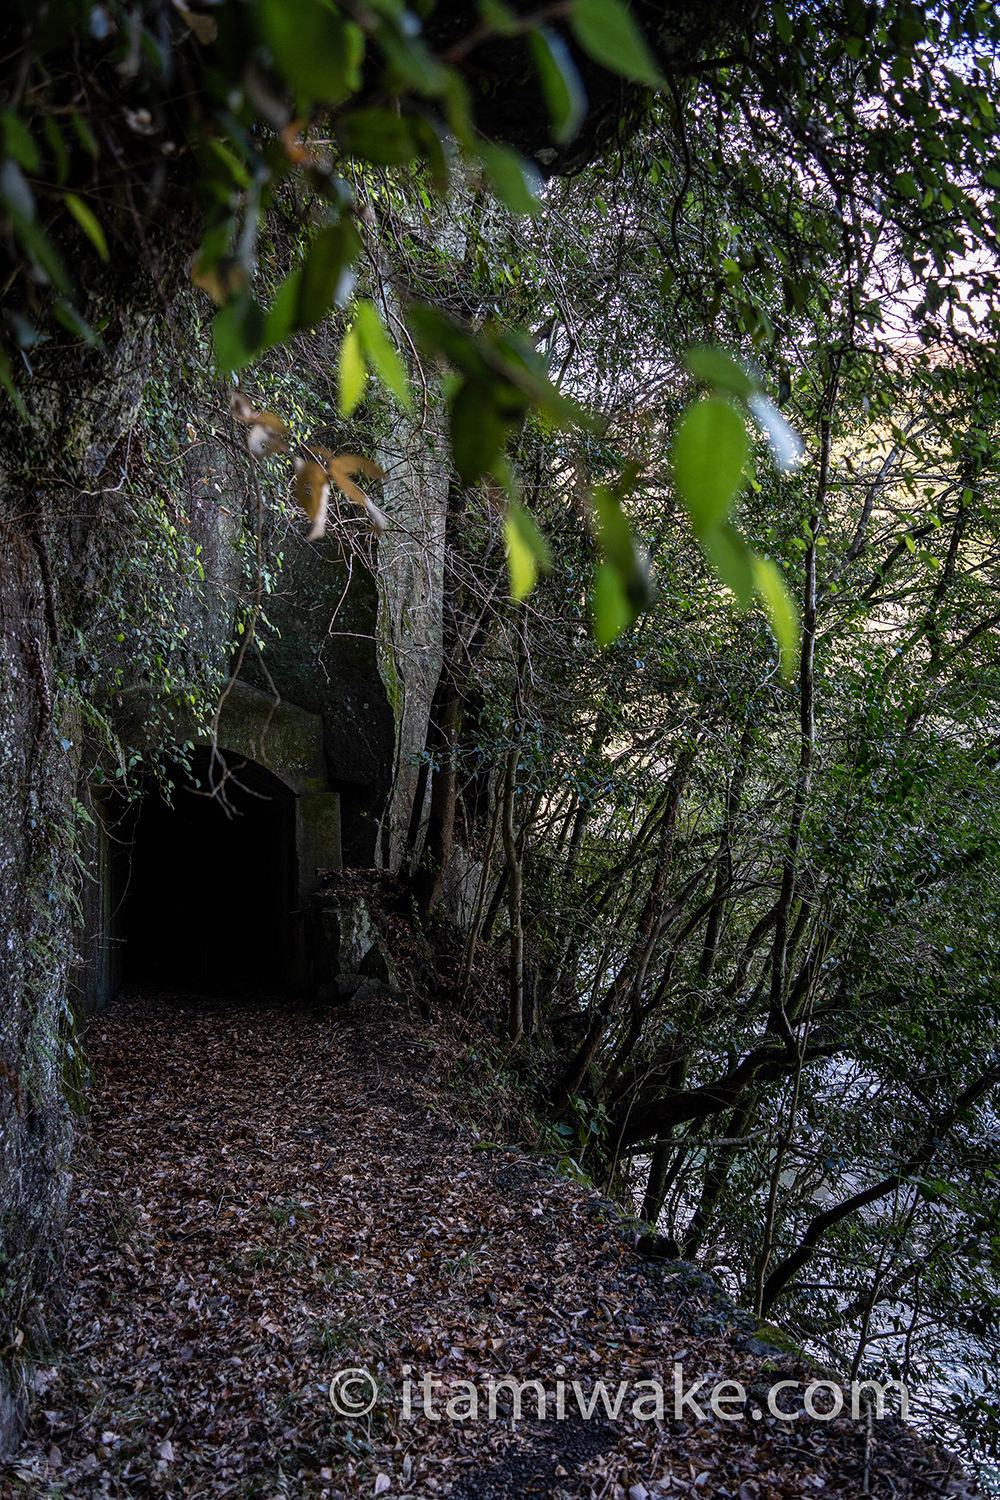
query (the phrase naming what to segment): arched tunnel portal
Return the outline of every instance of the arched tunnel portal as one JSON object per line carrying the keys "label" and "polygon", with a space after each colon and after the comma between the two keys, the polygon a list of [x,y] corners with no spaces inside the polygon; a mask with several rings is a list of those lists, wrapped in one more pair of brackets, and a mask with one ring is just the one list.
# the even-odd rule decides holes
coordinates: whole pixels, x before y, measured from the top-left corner
{"label": "arched tunnel portal", "polygon": [[[265,767],[223,750],[220,761],[208,748],[194,751],[190,771],[170,766],[167,781],[148,790],[123,831],[127,863],[118,917],[122,978],[125,983],[162,983],[193,991],[281,990],[287,986],[293,963],[293,915],[297,908],[296,813],[294,792],[276,775]],[[223,785],[219,786],[221,766],[225,767]]]}
{"label": "arched tunnel portal", "polygon": [[89,865],[93,875],[83,892],[84,928],[76,999],[86,1013],[101,1008],[123,983],[161,984],[196,992],[304,992],[310,982],[307,909],[325,871],[341,868],[340,794],[330,786],[321,717],[235,683],[220,714],[218,747],[196,743],[183,764],[167,764],[165,776],[149,783],[144,796],[126,806],[96,787],[90,791],[96,813]]}

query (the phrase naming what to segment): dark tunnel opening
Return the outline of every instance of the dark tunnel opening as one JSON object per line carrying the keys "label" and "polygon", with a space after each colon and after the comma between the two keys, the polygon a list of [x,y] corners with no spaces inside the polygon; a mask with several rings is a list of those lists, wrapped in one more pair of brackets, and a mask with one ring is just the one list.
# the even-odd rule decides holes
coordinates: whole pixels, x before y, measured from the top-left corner
{"label": "dark tunnel opening", "polygon": [[190,773],[176,765],[169,773],[170,791],[153,786],[125,821],[116,933],[121,981],[130,984],[165,984],[196,993],[277,992],[287,988],[291,943],[291,915],[295,902],[295,795],[266,768],[231,754],[224,756],[228,771],[223,797],[210,794],[209,750],[194,752]]}

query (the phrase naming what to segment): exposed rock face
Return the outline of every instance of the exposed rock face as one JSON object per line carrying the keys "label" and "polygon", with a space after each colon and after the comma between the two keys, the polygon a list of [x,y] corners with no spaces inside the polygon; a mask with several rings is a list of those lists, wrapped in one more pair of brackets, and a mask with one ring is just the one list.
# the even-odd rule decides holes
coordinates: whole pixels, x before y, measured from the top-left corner
{"label": "exposed rock face", "polygon": [[332,972],[358,973],[373,944],[375,936],[370,914],[364,901],[359,899],[339,906],[323,906],[320,912],[320,925],[326,951]]}

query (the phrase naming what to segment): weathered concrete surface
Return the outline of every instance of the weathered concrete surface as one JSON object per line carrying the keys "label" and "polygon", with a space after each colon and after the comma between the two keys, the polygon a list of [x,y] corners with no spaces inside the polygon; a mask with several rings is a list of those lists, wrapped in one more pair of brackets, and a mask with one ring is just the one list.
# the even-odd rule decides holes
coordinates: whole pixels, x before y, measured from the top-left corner
{"label": "weathered concrete surface", "polygon": [[[323,873],[342,868],[341,795],[330,787],[323,718],[292,703],[275,699],[239,680],[228,688],[218,716],[218,743],[227,762],[238,756],[264,766],[289,788],[295,796],[295,839],[299,905],[304,907],[309,895],[320,886]],[[197,736],[195,743],[209,743],[204,736]]]}
{"label": "weathered concrete surface", "polygon": [[[276,775],[297,795],[329,791],[322,718],[292,702],[277,699],[238,680],[228,687],[218,715],[218,742],[230,752],[261,764]],[[198,735],[195,742],[209,743],[207,736]]]}
{"label": "weathered concrete surface", "polygon": [[69,1111],[63,1088],[61,1053],[69,1023],[65,998],[72,954],[72,797],[76,781],[77,755],[65,721],[54,721],[53,656],[45,619],[43,583],[36,560],[11,527],[0,531],[0,974],[0,1347],[7,1355],[0,1362],[0,1454],[14,1443],[24,1408],[25,1369],[18,1348],[35,1343],[43,1330],[39,1308],[50,1281],[49,1251],[56,1250],[65,1204]]}
{"label": "weathered concrete surface", "polygon": [[262,691],[272,683],[280,696],[321,717],[330,788],[342,792],[344,859],[348,865],[369,865],[373,862],[379,817],[392,777],[393,718],[375,655],[379,589],[373,571],[359,555],[352,559],[349,571],[342,539],[334,525],[324,541],[307,543],[301,527],[284,538],[280,589],[268,600],[267,615],[274,628],[263,633],[263,666],[253,661],[247,662],[247,679]]}
{"label": "weathered concrete surface", "polygon": [[[58,1261],[67,1187],[71,1110],[81,1102],[70,990],[80,887],[81,821],[76,803],[82,766],[88,756],[84,685],[92,669],[82,632],[106,633],[100,590],[108,568],[117,560],[108,521],[118,516],[121,464],[110,456],[137,422],[150,360],[150,322],[138,314],[131,320],[109,319],[101,358],[83,352],[62,356],[61,380],[28,386],[29,416],[22,424],[7,402],[0,434],[0,995],[0,1453],[15,1442],[29,1376],[29,1351],[43,1343]],[[89,496],[86,506],[72,503],[73,485]],[[50,488],[41,476],[59,475]]]}

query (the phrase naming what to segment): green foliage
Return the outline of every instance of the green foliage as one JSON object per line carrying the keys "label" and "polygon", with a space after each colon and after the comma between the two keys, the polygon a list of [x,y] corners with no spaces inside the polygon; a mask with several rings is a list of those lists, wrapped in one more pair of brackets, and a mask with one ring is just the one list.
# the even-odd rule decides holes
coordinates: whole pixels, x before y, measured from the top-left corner
{"label": "green foliage", "polygon": [[541,28],[530,36],[531,49],[551,118],[553,139],[561,145],[573,138],[581,125],[586,112],[586,98],[578,72],[564,41],[557,33],[547,28]]}
{"label": "green foliage", "polygon": [[[453,486],[446,534],[448,667],[464,692],[457,823],[488,862],[482,812],[508,766],[526,946],[552,1048],[545,1055],[559,1153],[585,1135],[588,1171],[644,1176],[654,1147],[667,1153],[662,1223],[752,1302],[800,1246],[818,1208],[890,1179],[888,1194],[830,1224],[775,1296],[799,1337],[862,1369],[941,1377],[950,1339],[987,1369],[1000,1350],[1000,1239],[991,1093],[950,1119],[946,1110],[995,1061],[1000,869],[996,736],[1000,713],[995,584],[1000,557],[998,192],[1000,18],[993,7],[831,6],[772,0],[695,57],[671,55],[669,88],[627,5],[588,0],[538,19],[487,4],[442,56],[399,7],[225,0],[189,22],[178,7],[106,5],[100,37],[66,4],[24,11],[28,44],[5,98],[0,198],[9,261],[0,381],[34,410],[66,346],[99,341],[109,308],[165,262],[149,224],[193,253],[193,282],[214,304],[215,372],[249,371],[292,430],[319,431],[337,408],[368,437],[406,419],[407,442],[439,401],[449,410]],[[172,465],[184,443],[181,395],[160,378],[119,492],[122,550],[60,668],[95,737],[111,723],[104,700],[141,665],[155,701],[194,694],[204,666],[169,581],[197,574]],[[242,519],[233,527],[245,574],[235,627],[245,641],[275,583],[285,502],[268,492],[262,534]],[[477,88],[501,42],[537,82],[548,130],[498,129],[504,84]],[[595,160],[589,130],[569,153],[596,64],[615,71],[615,152]],[[185,406],[211,436],[211,370],[195,368]],[[138,751],[105,735],[107,779],[134,777]],[[973,1389],[954,1404],[971,1437],[986,1419]],[[322,369],[309,386],[295,368],[316,329]],[[576,174],[539,187],[532,162],[551,156]],[[505,938],[500,900],[482,915],[487,936]],[[41,979],[54,956],[40,939],[30,960]],[[121,627],[129,608],[146,622],[138,640]],[[797,599],[810,651],[798,653]]]}
{"label": "green foliage", "polygon": [[518,502],[512,502],[507,509],[504,522],[512,596],[516,601],[524,598],[535,586],[539,569],[546,571],[551,567],[551,557],[547,544],[529,513]]}
{"label": "green foliage", "polygon": [[[478,658],[461,768],[473,780],[518,753],[513,832],[523,860],[525,945],[549,1029],[540,1043],[555,1137],[577,1157],[567,1098],[607,1111],[608,1128],[585,1162],[597,1180],[629,1178],[641,1204],[655,1147],[666,1156],[660,1226],[752,1306],[820,1213],[844,1204],[768,1304],[802,1347],[864,1375],[905,1377],[924,1418],[981,1455],[996,1431],[979,1400],[1000,1347],[1000,1239],[991,1144],[995,1112],[1000,838],[995,782],[1000,680],[993,581],[1000,558],[994,329],[1000,286],[987,266],[993,230],[976,220],[985,257],[972,306],[961,260],[926,248],[947,233],[930,199],[927,218],[850,196],[829,154],[817,160],[795,110],[779,120],[762,92],[728,72],[681,88],[684,139],[666,105],[617,159],[547,191],[546,218],[506,250],[498,234],[475,264],[483,303],[501,296],[506,258],[517,258],[517,304],[567,394],[600,416],[588,429],[563,431],[529,418],[510,448],[526,501],[551,545],[552,563],[522,615],[523,666],[505,615]],[[797,44],[820,49],[832,81],[816,83],[834,140],[854,142],[874,180],[897,147],[870,133],[856,90],[882,87],[804,4],[785,12]],[[923,18],[931,37],[909,55],[923,121],[988,196],[985,176],[939,112],[944,20]],[[467,589],[489,555],[490,517],[470,502],[455,568]],[[643,614],[628,597],[644,552],[656,589]],[[486,837],[487,819],[471,798],[463,810],[474,839]],[[980,1103],[947,1115],[975,1079],[986,1080]],[[768,614],[734,612],[719,576],[744,605],[759,596]],[[886,1193],[852,1211],[851,1196],[886,1181]],[[946,1398],[959,1357],[974,1378]],[[892,69],[880,12],[871,43]],[[756,102],[738,118],[715,105]],[[500,906],[493,940],[508,939]],[[603,651],[584,639],[588,617]]]}
{"label": "green foliage", "polygon": [[[108,7],[88,37],[89,69],[107,97],[126,79],[141,80],[148,103],[124,107],[128,130],[136,137],[181,136],[196,155],[203,218],[192,278],[218,305],[212,328],[216,367],[228,378],[300,331],[316,327],[350,298],[362,242],[358,171],[418,167],[439,194],[448,192],[452,170],[441,137],[449,130],[470,162],[480,163],[498,200],[517,215],[538,213],[537,175],[531,163],[477,131],[462,71],[435,58],[418,29],[394,6],[378,7],[363,20],[327,0],[312,0],[291,9],[277,0],[229,1],[208,15],[179,9],[165,31],[153,9]],[[27,116],[9,108],[3,118],[5,161],[0,177],[0,200],[22,258],[16,273],[32,287],[32,308],[8,321],[8,331],[23,348],[39,337],[48,287],[50,314],[79,338],[96,339],[77,300],[58,234],[37,210],[50,191],[104,261],[120,265],[141,165],[131,166],[119,148],[109,159],[84,114],[77,118],[75,152],[63,139],[55,106],[43,86]],[[451,395],[453,457],[460,477],[469,484],[489,473],[516,491],[505,450],[530,410],[563,425],[580,421],[580,410],[559,396],[530,343],[507,333],[481,332],[418,302],[407,314],[411,332],[425,355],[453,366],[460,378]],[[569,141],[584,119],[587,100],[565,37],[494,5],[483,10],[486,33],[522,38],[547,102],[555,141]],[[569,34],[585,56],[634,83],[657,87],[663,82],[647,41],[621,0],[576,0],[568,14]],[[371,369],[406,407],[410,398],[403,363],[370,304],[361,302],[340,349],[340,409],[345,416],[356,410]],[[259,233],[270,210],[286,189],[297,197],[312,231],[299,263],[288,273],[266,309],[256,287]],[[607,561],[593,607],[600,635],[608,639],[642,607],[636,576]],[[31,32],[27,59],[40,75],[58,59],[72,24],[69,7],[58,8]],[[170,78],[180,66],[198,79],[179,111]],[[18,401],[10,354],[0,348],[0,380]],[[311,141],[330,122],[335,154]],[[113,194],[94,193],[100,172],[107,174]]]}
{"label": "green foliage", "polygon": [[[599,644],[606,645],[618,637],[651,602],[652,595],[647,558],[637,547],[623,510],[619,494],[610,486],[596,486],[592,498],[595,531],[602,560],[597,567],[592,605],[594,635]],[[635,477],[633,472],[627,470],[622,487],[630,486]]]}
{"label": "green foliage", "polygon": [[[747,427],[751,401],[761,399],[761,390],[727,354],[712,348],[690,350],[686,362],[694,375],[716,390],[688,407],[677,425],[672,448],[672,470],[677,491],[687,505],[694,531],[721,581],[732,591],[743,608],[756,590],[761,597],[780,648],[784,675],[790,677],[795,665],[798,630],[796,611],[776,563],[749,548],[729,520],[737,494],[752,477],[749,471],[750,447]],[[773,445],[783,452],[796,452],[797,439],[770,404],[762,408],[779,434]]]}
{"label": "green foliage", "polygon": [[673,448],[673,473],[678,492],[687,504],[696,534],[702,536],[714,530],[729,517],[733,501],[744,483],[749,447],[744,420],[733,403],[715,396],[703,398],[688,409],[678,425]]}
{"label": "green foliage", "polygon": [[646,41],[623,0],[574,0],[570,13],[570,25],[576,38],[593,59],[630,79],[656,88],[662,83],[662,77]]}

